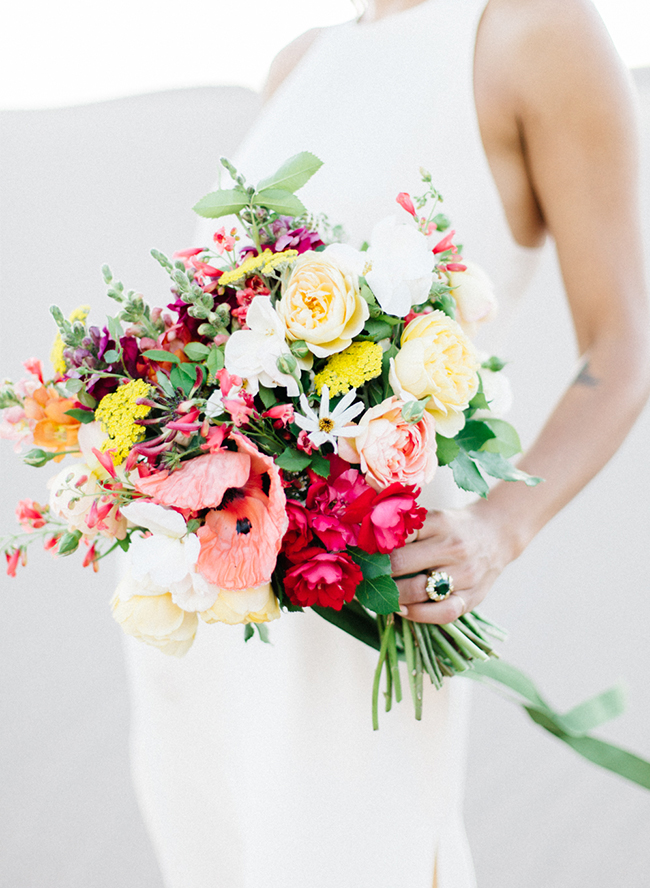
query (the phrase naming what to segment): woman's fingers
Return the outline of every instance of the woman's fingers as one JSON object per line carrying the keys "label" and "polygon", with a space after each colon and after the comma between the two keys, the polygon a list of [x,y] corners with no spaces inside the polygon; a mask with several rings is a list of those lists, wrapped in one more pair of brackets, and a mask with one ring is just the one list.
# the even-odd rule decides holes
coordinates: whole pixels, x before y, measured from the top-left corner
{"label": "woman's fingers", "polygon": [[404,615],[410,620],[422,623],[446,624],[452,622],[473,608],[466,599],[466,593],[454,593],[442,602],[430,602],[412,604],[407,607],[408,613]]}

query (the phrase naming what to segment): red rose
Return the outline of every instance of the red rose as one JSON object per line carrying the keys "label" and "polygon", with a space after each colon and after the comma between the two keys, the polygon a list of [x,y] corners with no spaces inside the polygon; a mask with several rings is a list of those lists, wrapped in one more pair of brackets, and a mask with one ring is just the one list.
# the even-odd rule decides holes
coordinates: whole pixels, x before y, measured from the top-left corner
{"label": "red rose", "polygon": [[311,527],[328,550],[344,549],[348,545],[357,545],[358,528],[354,523],[344,522],[343,517],[347,507],[366,491],[370,489],[359,471],[337,456],[330,457],[331,472],[329,478],[325,480],[311,472],[306,504],[308,510]]}
{"label": "red rose", "polygon": [[304,560],[292,567],[286,574],[284,580],[285,591],[292,602],[303,607],[318,605],[340,610],[345,602],[349,602],[353,599],[356,588],[363,578],[361,570],[346,552],[329,552],[317,547],[312,547],[300,553]]}
{"label": "red rose", "polygon": [[417,506],[418,489],[412,485],[407,486],[396,482],[379,492],[369,489],[346,508],[343,519],[346,523],[360,524],[357,546],[372,554],[379,552],[386,554],[404,545],[409,534],[423,526],[427,513],[426,509]]}
{"label": "red rose", "polygon": [[286,506],[286,512],[288,520],[288,528],[282,542],[282,551],[290,561],[298,560],[298,554],[313,543],[313,535],[310,528],[308,513],[304,506],[295,500],[287,499]]}

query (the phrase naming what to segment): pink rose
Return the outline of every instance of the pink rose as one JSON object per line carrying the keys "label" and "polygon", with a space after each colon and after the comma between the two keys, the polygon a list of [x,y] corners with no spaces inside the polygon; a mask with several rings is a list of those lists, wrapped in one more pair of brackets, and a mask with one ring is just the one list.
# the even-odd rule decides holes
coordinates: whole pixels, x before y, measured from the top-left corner
{"label": "pink rose", "polygon": [[393,396],[365,412],[359,424],[360,432],[356,438],[341,439],[339,443],[340,455],[349,462],[359,463],[367,483],[376,490],[381,490],[396,482],[421,487],[432,479],[437,467],[435,432],[435,420],[426,410],[420,422],[410,423],[404,420],[401,413],[404,402]]}

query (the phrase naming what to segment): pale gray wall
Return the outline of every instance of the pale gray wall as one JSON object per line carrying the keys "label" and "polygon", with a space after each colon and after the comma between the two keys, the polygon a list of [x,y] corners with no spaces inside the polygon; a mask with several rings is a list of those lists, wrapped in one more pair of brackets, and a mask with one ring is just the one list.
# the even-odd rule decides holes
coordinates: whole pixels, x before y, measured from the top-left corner
{"label": "pale gray wall", "polygon": [[[166,251],[190,244],[194,225],[191,204],[209,188],[221,153],[230,153],[254,113],[256,96],[241,89],[208,89],[171,92],[63,110],[0,113],[0,163],[2,198],[0,221],[2,336],[0,376],[18,376],[23,357],[48,354],[54,331],[45,309],[54,300],[67,312],[82,302],[92,303],[96,321],[109,309],[98,268],[107,261],[122,281],[142,290],[155,305],[164,303],[167,282],[147,252],[152,245]],[[127,744],[128,706],[119,631],[108,612],[114,572],[108,565],[96,576],[71,559],[55,563],[37,551],[15,581],[0,574],[4,637],[0,650],[0,884],[1,888],[161,886],[160,877],[140,820],[128,775]],[[511,629],[506,658],[532,673],[557,706],[568,706],[623,676],[630,689],[630,711],[601,734],[650,756],[648,667],[650,498],[650,410],[646,410],[625,446],[600,477],[543,532],[519,561],[506,571],[484,609]],[[491,692],[476,689],[466,816],[482,888],[644,888],[648,884],[650,795],[583,762]],[[509,356],[517,400],[513,418],[528,440],[574,370],[575,352],[556,270],[550,257],[525,303]],[[43,500],[45,472],[24,467],[4,441],[0,453],[0,529],[12,527],[14,502],[26,496]],[[643,94],[645,162],[650,169],[650,69],[635,74]],[[644,200],[647,242],[650,246],[650,192],[645,181]]]}

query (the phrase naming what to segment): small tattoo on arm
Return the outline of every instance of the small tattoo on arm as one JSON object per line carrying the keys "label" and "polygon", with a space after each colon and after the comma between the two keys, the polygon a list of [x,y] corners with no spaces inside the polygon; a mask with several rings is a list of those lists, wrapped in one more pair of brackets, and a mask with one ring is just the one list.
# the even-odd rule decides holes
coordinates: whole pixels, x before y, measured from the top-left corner
{"label": "small tattoo on arm", "polygon": [[593,376],[591,374],[589,370],[589,363],[587,362],[582,368],[573,382],[574,385],[582,385],[588,387],[595,387],[600,384],[600,380]]}

